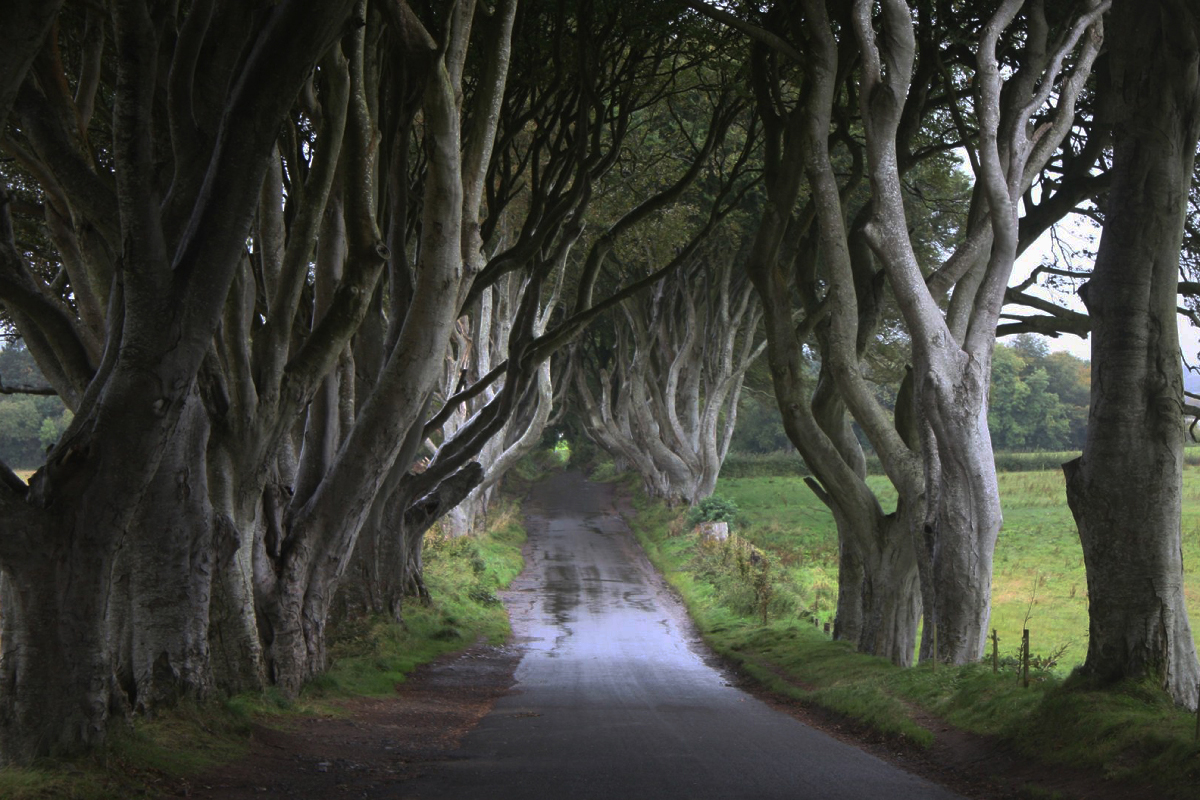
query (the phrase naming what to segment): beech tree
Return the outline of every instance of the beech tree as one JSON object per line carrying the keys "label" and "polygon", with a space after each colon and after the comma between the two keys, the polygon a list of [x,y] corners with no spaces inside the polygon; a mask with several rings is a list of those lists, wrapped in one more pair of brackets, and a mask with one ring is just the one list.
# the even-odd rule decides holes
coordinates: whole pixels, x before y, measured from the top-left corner
{"label": "beech tree", "polygon": [[1113,130],[1112,184],[1103,202],[1104,226],[1092,276],[1080,292],[1091,318],[1092,358],[1091,405],[1083,457],[1065,465],[1068,499],[1083,545],[1089,592],[1089,647],[1081,674],[1104,684],[1124,679],[1152,679],[1180,703],[1195,709],[1200,671],[1184,599],[1181,545],[1182,443],[1180,420],[1183,402],[1176,309],[1180,252],[1200,126],[1200,14],[1192,4],[1167,0],[1147,5],[1115,0],[1107,22],[1107,58],[1100,87],[1104,120]]}
{"label": "beech tree", "polygon": [[[488,440],[476,458],[483,471],[482,479],[461,502],[448,512],[442,527],[453,535],[466,535],[475,529],[476,523],[489,509],[495,488],[508,470],[537,447],[556,407],[555,381],[552,375],[552,359],[546,359],[537,368],[536,382],[525,391],[500,431]],[[448,397],[454,394],[456,386],[469,374],[476,382],[487,375],[507,351],[524,287],[515,275],[510,275],[479,297],[478,311],[469,318],[469,325],[460,320],[460,332],[455,336],[458,358],[448,359],[443,393]],[[537,336],[544,335],[552,315],[558,308],[569,249],[564,246],[555,269],[556,288],[538,310],[532,333]],[[469,422],[471,411],[490,403],[503,386],[494,386],[484,391],[475,403],[464,403],[443,429],[448,438]],[[437,447],[431,448],[436,459]]]}
{"label": "beech tree", "polygon": [[[1099,47],[1100,5],[1050,19],[1039,2],[1018,18],[1021,3],[1002,3],[978,20],[967,10],[892,2],[831,7],[817,1],[773,4],[762,20],[739,17],[695,2],[691,6],[746,33],[752,42],[756,96],[767,127],[767,198],[750,269],[764,303],[774,384],[785,427],[815,474],[811,485],[833,510],[842,544],[837,635],[865,649],[908,664],[918,615],[925,614],[923,654],[951,661],[973,660],[982,652],[989,608],[992,550],[1001,521],[986,419],[987,384],[995,329],[1009,273],[1024,236],[1017,217],[1018,199],[1027,200],[1031,229],[1072,207],[1077,187],[1059,191],[1047,180],[1040,204],[1027,193],[1076,122],[1075,104]],[[939,264],[921,263],[907,222],[903,177],[917,162],[957,143],[967,147],[976,176],[970,214],[954,245],[946,243]],[[883,412],[863,377],[862,354],[870,341],[884,279],[901,313],[912,347],[912,374],[900,390],[895,418]],[[896,512],[886,515],[863,480],[862,457],[849,429],[847,411],[872,443],[900,497]],[[846,201],[858,179],[870,182],[870,201],[859,213],[847,215]],[[820,379],[810,382],[804,349],[810,337],[819,343]],[[1073,142],[1059,157],[1064,175],[1074,170],[1083,151]],[[949,29],[978,31],[971,51],[944,37]],[[853,167],[840,181],[830,152],[845,147]],[[800,327],[793,322],[790,287],[803,286]],[[781,90],[790,80],[802,86],[795,96]],[[1003,37],[1005,68],[1000,68],[998,44]]]}
{"label": "beech tree", "polygon": [[640,474],[649,495],[692,505],[712,494],[736,424],[737,404],[746,371],[766,346],[757,333],[760,314],[750,283],[740,276],[739,253],[711,245],[701,250],[695,263],[664,280],[653,292],[627,301],[616,318],[607,357],[595,345],[582,356],[600,371],[578,369],[575,374],[576,395],[587,434],[617,459]]}
{"label": "beech tree", "polygon": [[[20,86],[2,145],[17,167],[5,167],[6,193],[13,192],[14,170],[36,179],[34,202],[58,251],[61,279],[48,285],[30,267],[38,260],[17,246],[9,202],[0,207],[0,298],[51,383],[76,417],[29,484],[0,467],[0,567],[3,571],[0,718],[0,758],[9,763],[89,747],[104,737],[110,713],[208,691],[206,616],[174,612],[203,601],[212,565],[207,483],[202,458],[208,423],[196,382],[239,265],[280,125],[318,61],[341,36],[355,4],[347,0],[320,5],[284,1],[258,10],[235,4],[196,3],[188,11],[131,1],[100,8],[73,6],[55,19],[60,35],[47,39],[25,78],[3,75]],[[25,50],[19,28],[3,30],[5,55]],[[155,609],[151,595],[170,601],[167,609]],[[70,61],[61,54],[64,41],[72,46]]]}

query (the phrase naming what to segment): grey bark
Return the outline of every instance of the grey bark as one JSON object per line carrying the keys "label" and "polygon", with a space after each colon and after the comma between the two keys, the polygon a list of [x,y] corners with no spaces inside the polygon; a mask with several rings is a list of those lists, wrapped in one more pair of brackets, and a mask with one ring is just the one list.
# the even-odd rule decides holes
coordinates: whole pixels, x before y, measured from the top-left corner
{"label": "grey bark", "polygon": [[1065,465],[1069,501],[1083,545],[1089,596],[1089,646],[1080,674],[1105,684],[1123,680],[1151,680],[1183,705],[1195,709],[1200,671],[1185,601],[1181,543],[1182,461],[1182,384],[1176,314],[1179,255],[1200,126],[1200,14],[1192,4],[1167,0],[1148,4],[1115,0],[1107,25],[1109,56],[1100,91],[1114,137],[1112,185],[1104,205],[1104,226],[1093,274],[1081,293],[1092,320],[1092,386],[1087,438],[1082,457]]}
{"label": "grey bark", "polygon": [[192,390],[185,398],[179,421],[114,561],[112,594],[106,614],[116,682],[122,691],[124,706],[145,716],[185,699],[200,701],[209,697],[212,687],[208,640],[209,607],[214,564],[213,542],[214,528],[204,461],[210,427],[197,390]]}
{"label": "grey bark", "polygon": [[[759,49],[753,57],[755,89],[765,128],[767,203],[758,221],[748,268],[763,305],[772,381],[786,432],[815,476],[808,484],[833,513],[839,536],[839,591],[834,637],[853,643],[859,649],[907,666],[912,661],[921,602],[917,578],[917,557],[910,528],[912,510],[921,499],[909,497],[918,469],[915,458],[876,403],[862,376],[862,360],[879,313],[877,300],[866,288],[877,283],[869,258],[853,261],[841,195],[852,192],[856,177],[840,186],[834,175],[828,148],[833,103],[839,87],[838,61],[850,56],[839,51],[821,3],[806,3],[802,20],[813,42],[803,57],[809,88],[796,105],[780,103],[767,52]],[[865,482],[865,461],[846,414],[853,407],[903,498],[900,511],[888,516]],[[806,180],[813,200],[804,208],[795,210]],[[857,291],[859,273],[865,273],[864,291]],[[819,353],[819,365],[813,365],[809,352]],[[793,308],[793,296],[800,297],[800,309]]]}

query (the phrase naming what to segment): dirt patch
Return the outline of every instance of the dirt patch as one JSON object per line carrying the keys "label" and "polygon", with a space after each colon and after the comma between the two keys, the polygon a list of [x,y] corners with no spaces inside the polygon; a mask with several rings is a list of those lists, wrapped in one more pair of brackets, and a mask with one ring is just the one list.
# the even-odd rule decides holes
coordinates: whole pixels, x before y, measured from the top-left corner
{"label": "dirt patch", "polygon": [[495,700],[509,689],[520,654],[515,647],[478,646],[416,669],[391,697],[353,699],[339,703],[339,716],[300,718],[282,729],[255,725],[247,757],[176,786],[165,796],[233,800],[272,798],[320,799],[329,798],[398,798],[403,783],[421,774],[431,763],[448,759],[464,735],[490,710]]}

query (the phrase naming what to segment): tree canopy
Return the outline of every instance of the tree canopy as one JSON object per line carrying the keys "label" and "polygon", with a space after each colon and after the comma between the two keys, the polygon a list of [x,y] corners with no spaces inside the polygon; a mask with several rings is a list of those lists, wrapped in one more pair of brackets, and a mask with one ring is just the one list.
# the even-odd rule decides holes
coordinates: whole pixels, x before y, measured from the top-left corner
{"label": "tree canopy", "polygon": [[[422,540],[437,520],[468,531],[503,471],[561,414],[632,464],[661,495],[693,502],[710,492],[733,431],[741,388],[759,353],[786,434],[813,471],[809,484],[834,512],[842,542],[836,635],[864,650],[910,664],[922,619],[921,659],[975,659],[987,627],[992,547],[1001,524],[991,448],[1073,445],[1085,429],[1083,368],[1026,338],[997,346],[996,333],[1083,331],[1095,321],[1055,309],[1009,281],[1015,257],[1058,220],[1094,202],[1108,233],[1127,223],[1132,184],[1111,179],[1148,150],[1113,89],[1147,74],[1123,56],[1133,25],[1107,55],[1109,0],[1073,4],[783,0],[755,5],[659,2],[333,0],[323,3],[10,1],[0,13],[0,323],[24,348],[0,353],[0,416],[46,456],[29,480],[15,473],[34,453],[3,450],[0,475],[0,762],[95,746],[113,717],[270,684],[292,694],[326,665],[326,626],[336,606],[401,616],[407,598],[423,595]],[[1181,23],[1171,36],[1184,98],[1194,76],[1195,10],[1163,0],[1163,14]],[[888,512],[866,483],[862,440],[871,445],[901,500]],[[1180,130],[1177,181],[1154,184],[1186,197],[1196,136]],[[1178,415],[1172,376],[1155,383],[1161,416]],[[1119,300],[1098,280],[1088,294],[1093,313]],[[1092,379],[1088,445],[1095,441],[1100,380]],[[1184,202],[1163,211],[1191,235]],[[1176,273],[1153,284],[1174,305]],[[7,360],[29,353],[42,376]],[[1085,448],[1084,473],[1106,456]],[[71,413],[51,414],[49,392]]]}

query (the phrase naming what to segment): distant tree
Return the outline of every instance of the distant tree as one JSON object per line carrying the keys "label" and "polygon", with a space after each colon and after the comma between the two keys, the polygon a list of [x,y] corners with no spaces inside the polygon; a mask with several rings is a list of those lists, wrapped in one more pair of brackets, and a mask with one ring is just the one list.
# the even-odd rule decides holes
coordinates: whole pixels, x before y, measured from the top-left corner
{"label": "distant tree", "polygon": [[46,382],[32,355],[20,339],[0,348],[0,389],[7,391],[20,391],[32,388],[43,388],[47,386]]}
{"label": "distant tree", "polygon": [[0,398],[0,457],[7,463],[26,468],[35,467],[45,458],[39,448],[40,439],[39,435],[43,419],[32,397],[27,396]]}
{"label": "distant tree", "polygon": [[1026,334],[1011,345],[997,344],[993,354],[992,382],[989,405],[989,425],[995,446],[1000,449],[1023,449],[1056,450],[1070,446],[1071,427],[1066,407],[1061,398],[1050,389],[1051,380],[1046,366],[1049,356],[1048,348],[1040,337]]}
{"label": "distant tree", "polygon": [[1068,446],[1072,449],[1082,449],[1086,437],[1091,379],[1089,362],[1065,352],[1060,351],[1049,354],[1040,365],[1046,370],[1048,379],[1047,389],[1059,398],[1068,424]]}
{"label": "distant tree", "polygon": [[34,359],[22,341],[17,339],[0,350],[0,450],[0,461],[26,469],[33,469],[44,463],[46,448],[55,442],[69,423],[71,416],[46,382]]}
{"label": "distant tree", "polygon": [[1049,356],[1051,350],[1043,337],[1030,333],[1023,333],[1016,336],[1009,347],[1028,364],[1039,362]]}
{"label": "distant tree", "polygon": [[996,448],[1011,449],[1024,447],[1028,431],[1022,412],[1029,397],[1030,389],[1022,380],[1020,373],[1025,363],[1015,349],[998,344],[993,354],[992,379],[989,408],[989,426]]}
{"label": "distant tree", "polygon": [[737,425],[731,443],[731,450],[736,452],[762,454],[794,449],[782,425],[777,408],[772,397],[764,397],[757,392],[743,391],[739,405]]}
{"label": "distant tree", "polygon": [[619,455],[641,475],[648,493],[675,502],[697,503],[712,494],[735,428],[738,401],[745,372],[766,346],[755,334],[761,313],[750,283],[742,277],[732,254],[711,247],[673,279],[666,280],[650,295],[625,302],[623,317],[615,319],[615,343],[609,360],[598,362],[599,380],[594,382],[583,370],[576,371],[576,391],[589,435],[609,452]]}

